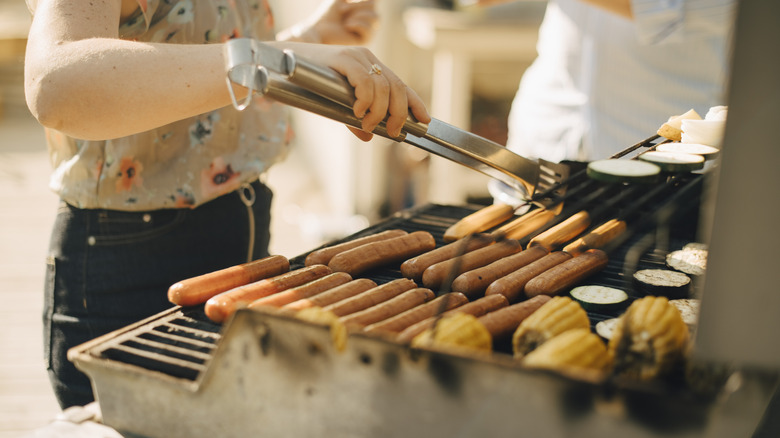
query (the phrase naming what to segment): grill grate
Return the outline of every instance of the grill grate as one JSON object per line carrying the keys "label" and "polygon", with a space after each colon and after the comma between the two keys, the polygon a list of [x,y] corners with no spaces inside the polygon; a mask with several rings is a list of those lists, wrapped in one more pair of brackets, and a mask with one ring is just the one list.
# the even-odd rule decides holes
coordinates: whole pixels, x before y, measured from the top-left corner
{"label": "grill grate", "polygon": [[[188,308],[181,308],[127,332],[102,345],[99,350],[92,352],[102,357],[180,378],[195,381],[206,368],[220,337],[221,326],[210,321],[203,312],[203,306]],[[603,271],[589,279],[587,283],[624,289],[632,300],[643,295],[634,289],[631,276],[626,268],[626,264],[635,264],[634,269],[664,268],[666,251],[657,248],[662,247],[674,249],[680,247],[693,239],[695,232],[694,212],[689,207],[698,205],[699,190],[689,190],[689,196],[675,201],[679,205],[674,209],[677,214],[664,219],[667,223],[646,220],[667,203],[669,197],[658,200],[642,209],[638,214],[646,219],[644,228],[633,230],[633,234],[619,246],[611,250],[609,264]],[[402,229],[409,232],[418,231],[428,231],[436,238],[437,246],[444,245],[443,236],[445,230],[463,217],[479,209],[479,205],[454,206],[431,204],[400,212],[379,223],[331,244],[343,242],[389,229]],[[401,277],[400,269],[396,266],[376,269],[363,276],[381,284]],[[589,313],[592,326],[602,320],[618,316],[622,310],[611,313]],[[689,187],[700,180],[701,175],[691,175],[673,188],[679,191],[679,187]],[[303,267],[306,253],[290,259],[291,269]],[[660,243],[657,236],[659,227],[672,231],[663,235],[666,240]],[[615,212],[631,204],[629,199],[615,206]],[[641,254],[636,263],[629,263],[633,253],[637,251]],[[505,350],[499,345],[498,352]],[[648,236],[653,237],[648,244]]]}

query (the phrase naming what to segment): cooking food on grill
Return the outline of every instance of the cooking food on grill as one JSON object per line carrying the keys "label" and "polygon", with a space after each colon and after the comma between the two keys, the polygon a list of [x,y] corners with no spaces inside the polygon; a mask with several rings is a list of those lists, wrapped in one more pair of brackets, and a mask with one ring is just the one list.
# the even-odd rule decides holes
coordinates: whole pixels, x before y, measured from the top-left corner
{"label": "cooking food on grill", "polygon": [[305,259],[305,265],[308,266],[315,264],[322,264],[327,265],[333,256],[339,253],[359,246],[365,244],[408,234],[406,231],[398,229],[392,229],[380,232],[341,243],[315,250],[308,254]]}
{"label": "cooking food on grill", "polygon": [[228,290],[289,271],[290,265],[286,257],[279,255],[274,255],[265,258],[205,274],[177,282],[168,289],[168,298],[171,303],[183,306],[191,306],[204,303],[213,296]]}
{"label": "cooking food on grill", "polygon": [[638,160],[616,159],[601,160],[593,161],[588,164],[586,173],[589,178],[600,181],[611,183],[651,183],[657,181],[661,171],[660,167],[652,163]]}
{"label": "cooking food on grill", "polygon": [[634,301],[620,318],[613,335],[609,342],[609,349],[614,358],[614,370],[616,374],[641,380],[648,380],[667,373],[683,359],[689,338],[689,330],[676,307],[670,303],[666,297],[647,296]]}
{"label": "cooking food on grill", "polygon": [[704,165],[704,157],[700,155],[682,153],[652,151],[640,154],[639,159],[656,165],[664,172],[687,172],[702,169]]}
{"label": "cooking food on grill", "polygon": [[401,272],[404,277],[412,279],[421,283],[423,273],[427,268],[436,263],[451,259],[459,254],[466,253],[489,245],[494,243],[494,239],[489,235],[485,234],[473,234],[453,242],[447,244],[407,260],[402,263],[400,267]]}
{"label": "cooking food on grill", "polygon": [[537,348],[550,339],[568,330],[580,328],[590,329],[590,322],[586,312],[578,303],[567,297],[558,296],[551,299],[522,322],[514,333],[512,339],[513,350],[515,357],[521,358]]}
{"label": "cooking food on grill", "polygon": [[206,316],[214,322],[221,323],[234,313],[239,307],[243,307],[260,298],[274,294],[290,288],[296,287],[330,274],[334,271],[324,265],[313,265],[308,267],[301,268],[235,288],[219,294],[211,298],[206,302],[205,309]]}
{"label": "cooking food on grill", "polygon": [[567,331],[552,338],[525,356],[522,361],[523,365],[530,368],[545,369],[566,372],[597,371],[601,372],[605,371],[610,367],[611,359],[605,344],[599,337],[588,329],[581,328]]}
{"label": "cooking food on grill", "polygon": [[352,297],[336,302],[325,307],[325,310],[329,311],[340,317],[363,310],[397,296],[404,292],[419,287],[414,281],[407,279],[396,279],[370,289]]}
{"label": "cooking food on grill", "polygon": [[597,249],[603,247],[604,245],[620,235],[626,230],[626,222],[618,219],[611,219],[594,229],[584,236],[577,239],[564,247],[563,251],[573,255],[577,255],[589,249]]}
{"label": "cooking food on grill", "polygon": [[298,300],[308,298],[335,287],[346,283],[352,280],[351,275],[341,272],[335,272],[333,273],[299,286],[295,287],[261,298],[250,303],[248,307],[255,308],[265,306],[280,307]]}
{"label": "cooking food on grill", "polygon": [[697,324],[698,320],[698,315],[700,304],[700,300],[691,298],[687,298],[683,299],[674,299],[669,301],[679,310],[684,322],[689,326],[693,326]]}
{"label": "cooking food on grill", "polygon": [[608,256],[604,251],[597,249],[591,249],[579,255],[563,262],[542,273],[529,281],[525,286],[524,291],[527,297],[531,297],[542,294],[549,295],[556,295],[575,285],[579,282],[604,269],[608,263]]}
{"label": "cooking food on grill", "polygon": [[397,315],[365,327],[364,331],[368,333],[377,332],[398,333],[410,326],[430,317],[438,314],[461,306],[469,302],[467,297],[459,292],[445,294],[423,304],[417,306]]}
{"label": "cooking food on grill", "polygon": [[657,130],[657,134],[673,141],[681,142],[682,134],[682,121],[687,119],[700,120],[703,118],[694,110],[692,109],[681,115],[673,116]]}
{"label": "cooking food on grill", "polygon": [[516,302],[524,296],[525,288],[526,284],[531,280],[546,271],[572,258],[572,255],[561,251],[557,251],[548,254],[541,258],[527,265],[492,282],[487,288],[485,294],[488,295],[499,294],[504,296],[512,303]]}
{"label": "cooking food on grill", "polygon": [[666,264],[672,268],[690,275],[703,275],[706,270],[708,251],[704,245],[694,245],[688,244],[680,250],[670,252],[666,257]]}
{"label": "cooking food on grill", "polygon": [[307,321],[319,324],[325,324],[329,326],[332,340],[335,348],[339,351],[343,351],[346,347],[348,335],[348,331],[345,325],[333,314],[318,307],[309,307],[296,312],[294,317]]}
{"label": "cooking food on grill", "polygon": [[475,212],[461,219],[447,229],[444,233],[443,237],[445,241],[454,241],[462,238],[468,235],[482,232],[498,225],[512,218],[514,214],[514,207],[510,205],[501,203],[494,203]]}
{"label": "cooking food on grill", "polygon": [[459,257],[452,258],[432,265],[423,272],[422,281],[424,286],[430,288],[439,288],[450,275],[452,279],[463,273],[484,266],[502,258],[522,251],[521,243],[517,240],[511,239],[507,239],[485,247],[466,253]]}
{"label": "cooking food on grill", "polygon": [[464,313],[456,313],[439,319],[434,327],[425,330],[412,339],[411,345],[415,347],[431,347],[451,349],[463,349],[475,351],[488,352],[492,351],[492,337],[486,328],[472,315]]}
{"label": "cooking food on grill", "polygon": [[503,225],[490,234],[497,239],[501,238],[514,239],[521,239],[530,235],[534,232],[540,229],[556,215],[553,211],[539,208],[529,212]]}
{"label": "cooking food on grill", "polygon": [[377,322],[381,321],[399,314],[422,304],[435,298],[435,294],[430,289],[422,288],[415,288],[404,292],[390,299],[355,313],[341,317],[341,322],[348,327],[353,326],[364,327]]}
{"label": "cooking food on grill", "polygon": [[456,277],[452,283],[451,290],[461,292],[471,298],[484,295],[488,286],[495,281],[543,257],[548,254],[548,250],[540,246],[535,247],[504,257],[485,266],[464,272]]}
{"label": "cooking food on grill", "polygon": [[612,312],[626,307],[629,303],[629,298],[627,293],[620,289],[605,286],[595,285],[586,285],[573,288],[570,292],[571,298],[578,302],[586,311],[601,312]]}
{"label": "cooking food on grill", "polygon": [[660,152],[681,153],[698,155],[702,156],[707,160],[715,158],[719,154],[720,150],[712,146],[702,144],[686,143],[665,143],[657,146],[655,150]]}
{"label": "cooking food on grill", "polygon": [[491,335],[494,343],[501,342],[511,339],[513,334],[520,324],[539,309],[552,298],[545,296],[539,296],[531,299],[492,311],[478,318],[479,322],[486,327],[488,331]]}
{"label": "cooking food on grill", "polygon": [[346,272],[355,277],[366,271],[383,266],[393,265],[431,250],[437,246],[434,237],[428,231],[416,231],[404,235],[362,245],[339,253],[333,256],[327,265],[334,271]]}
{"label": "cooking food on grill", "polygon": [[661,295],[674,298],[687,296],[690,288],[691,280],[689,276],[683,273],[666,269],[645,269],[635,272],[633,276],[638,287],[647,294],[656,295]]}
{"label": "cooking food on grill", "polygon": [[556,249],[565,242],[568,242],[575,238],[583,232],[590,226],[591,218],[588,212],[583,210],[572,215],[563,221],[548,229],[531,239],[528,246],[541,246],[550,251]]}
{"label": "cooking food on grill", "polygon": [[301,299],[283,306],[283,308],[293,310],[300,310],[311,307],[323,307],[351,297],[378,286],[373,280],[365,278],[359,278],[342,285],[330,289],[321,293],[308,298]]}
{"label": "cooking food on grill", "polygon": [[409,342],[416,336],[425,330],[433,326],[439,318],[457,313],[462,313],[474,316],[479,317],[493,311],[509,305],[509,303],[503,295],[493,295],[480,298],[453,309],[445,312],[440,315],[433,316],[410,326],[403,330],[396,338],[399,342]]}

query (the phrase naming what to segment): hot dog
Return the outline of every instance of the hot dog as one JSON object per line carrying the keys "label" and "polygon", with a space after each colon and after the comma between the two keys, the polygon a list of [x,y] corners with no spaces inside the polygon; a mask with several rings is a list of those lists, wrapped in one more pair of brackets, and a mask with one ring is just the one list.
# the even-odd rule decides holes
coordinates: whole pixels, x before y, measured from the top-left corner
{"label": "hot dog", "polygon": [[416,323],[433,316],[441,312],[456,308],[468,303],[466,296],[460,293],[447,293],[423,304],[417,306],[394,316],[373,324],[367,326],[363,329],[367,333],[381,332],[390,333],[397,333]]}
{"label": "hot dog", "polygon": [[405,235],[362,245],[345,251],[335,255],[327,265],[334,271],[346,272],[355,277],[368,270],[382,266],[392,265],[431,250],[435,248],[436,244],[434,237],[428,231],[416,231]]}
{"label": "hot dog", "polygon": [[332,273],[331,269],[324,265],[313,265],[299,269],[232,289],[217,295],[207,301],[204,309],[207,316],[213,321],[221,323],[234,313],[237,308],[244,306],[258,299],[290,288],[299,286]]}
{"label": "hot dog", "polygon": [[368,290],[357,295],[324,307],[324,310],[331,312],[337,316],[343,316],[360,311],[392,298],[404,292],[417,287],[417,284],[408,279],[397,279]]}
{"label": "hot dog", "polygon": [[351,275],[341,272],[336,272],[296,287],[294,287],[254,301],[247,306],[251,308],[255,308],[264,306],[279,307],[301,299],[312,297],[322,292],[344,284],[352,280]]}
{"label": "hot dog", "polygon": [[[457,313],[462,313],[471,315],[478,317],[506,306],[509,304],[506,298],[502,295],[492,295],[483,297],[448,311],[442,313],[441,317],[447,316]],[[410,326],[403,330],[396,338],[397,341],[405,343],[410,342],[416,336],[434,325],[439,316],[433,316]]]}
{"label": "hot dog", "polygon": [[301,299],[283,306],[283,309],[287,309],[296,311],[312,307],[325,307],[329,305],[354,296],[377,286],[375,282],[369,279],[363,278],[359,278],[351,281],[347,283],[333,288],[308,298]]}
{"label": "hot dog", "polygon": [[556,295],[571,286],[593,274],[600,271],[606,267],[608,263],[608,256],[604,251],[596,249],[591,249],[578,256],[564,262],[548,270],[529,281],[525,286],[525,294],[530,297],[541,295]]}
{"label": "hot dog", "polygon": [[560,264],[567,260],[571,259],[571,255],[565,252],[557,251],[549,254],[507,275],[496,280],[488,286],[485,292],[486,295],[499,294],[503,295],[512,303],[517,302],[522,296],[528,282],[532,279],[555,266]]}
{"label": "hot dog", "polygon": [[422,281],[422,277],[424,270],[436,263],[451,259],[457,255],[466,253],[492,244],[494,240],[490,235],[484,234],[476,234],[465,237],[461,239],[432,250],[413,258],[409,259],[402,263],[400,268],[403,276],[414,280],[418,283]]}
{"label": "hot dog", "polygon": [[422,304],[433,299],[435,295],[431,290],[424,288],[417,288],[408,290],[393,298],[363,310],[340,318],[341,323],[349,327],[363,327],[386,319]]}
{"label": "hot dog", "polygon": [[452,291],[462,292],[471,299],[484,294],[486,289],[492,282],[513,272],[539,259],[548,254],[548,251],[542,247],[533,247],[521,252],[502,258],[482,267],[465,272],[456,277],[451,286]]}
{"label": "hot dog", "polygon": [[484,231],[510,219],[514,214],[514,207],[510,205],[501,203],[496,203],[485,207],[463,218],[446,230],[443,236],[444,240],[450,242],[460,239],[470,234],[478,233]]}
{"label": "hot dog", "polygon": [[315,250],[307,255],[304,262],[306,266],[317,264],[322,264],[327,265],[332,257],[339,253],[359,246],[364,244],[401,236],[407,234],[405,230],[395,229],[393,230],[387,230],[374,234],[358,238],[338,244]]}
{"label": "hot dog", "polygon": [[422,281],[424,286],[433,289],[441,287],[449,274],[454,278],[464,272],[472,270],[486,265],[502,258],[521,251],[522,247],[518,240],[508,239],[467,253],[462,256],[443,261],[435,264],[427,268],[423,273]]}
{"label": "hot dog", "polygon": [[508,306],[489,313],[478,318],[478,321],[483,324],[488,331],[492,336],[494,342],[502,342],[510,338],[521,322],[544,304],[552,298],[545,295],[540,295],[525,301]]}
{"label": "hot dog", "polygon": [[502,226],[491,233],[491,235],[497,238],[517,239],[519,240],[524,238],[541,228],[556,216],[553,211],[542,209],[537,209],[522,216]]}
{"label": "hot dog", "polygon": [[201,304],[219,293],[266,278],[272,277],[289,271],[290,267],[288,259],[280,254],[261,259],[183,280],[171,285],[168,291],[168,298],[171,303],[182,306],[191,306]]}

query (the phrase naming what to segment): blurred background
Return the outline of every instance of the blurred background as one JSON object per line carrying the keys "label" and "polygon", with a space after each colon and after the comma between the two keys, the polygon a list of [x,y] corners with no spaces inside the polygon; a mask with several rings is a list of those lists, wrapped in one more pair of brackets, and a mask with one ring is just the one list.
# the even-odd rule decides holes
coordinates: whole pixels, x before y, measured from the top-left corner
{"label": "blurred background", "polygon": [[[23,0],[0,0],[0,295],[6,303],[0,311],[0,438],[22,436],[52,421],[59,412],[44,369],[41,344],[42,288],[46,246],[58,199],[47,189],[49,166],[42,130],[26,109],[23,90],[23,60],[30,17]],[[486,176],[405,145],[378,138],[369,143],[359,142],[343,125],[294,109],[296,137],[288,159],[270,170],[268,183],[276,193],[272,213],[272,253],[293,257],[328,241],[348,235],[400,210],[428,203],[454,204],[489,202]],[[377,2],[382,24],[370,48],[425,99],[432,116],[505,145],[507,113],[521,76],[535,56],[535,42],[545,3],[540,0],[529,0],[488,8],[473,8],[454,1],[415,0],[381,0]],[[271,1],[280,29],[303,18],[300,11],[312,11],[321,0]]]}

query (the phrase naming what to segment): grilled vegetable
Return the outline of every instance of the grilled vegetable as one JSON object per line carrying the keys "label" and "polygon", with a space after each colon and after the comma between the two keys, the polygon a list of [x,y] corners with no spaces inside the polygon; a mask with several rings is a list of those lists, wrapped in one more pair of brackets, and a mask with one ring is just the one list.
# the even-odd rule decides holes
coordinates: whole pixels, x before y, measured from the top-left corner
{"label": "grilled vegetable", "polygon": [[640,155],[638,159],[657,165],[663,172],[688,172],[701,169],[704,165],[704,157],[700,155],[681,153],[650,151]]}
{"label": "grilled vegetable", "polygon": [[691,280],[685,273],[664,269],[644,269],[634,273],[634,280],[638,287],[647,294],[654,295],[661,295],[674,298],[683,297],[687,297],[690,288]]}
{"label": "grilled vegetable", "polygon": [[330,329],[331,338],[335,347],[339,351],[343,351],[346,347],[347,338],[348,334],[346,326],[342,324],[337,316],[319,307],[310,307],[301,310],[295,313],[295,317],[304,320],[318,324],[329,325]]}
{"label": "grilled vegetable", "polygon": [[465,349],[490,352],[492,348],[492,337],[486,328],[476,320],[478,319],[472,315],[460,313],[440,318],[435,326],[422,332],[413,339],[411,345],[415,347],[438,347],[458,349]]}
{"label": "grilled vegetable", "polygon": [[661,171],[659,167],[654,164],[637,160],[606,159],[594,161],[589,163],[587,169],[587,176],[595,180],[611,183],[651,183],[656,181]]}
{"label": "grilled vegetable", "polygon": [[680,250],[670,252],[666,257],[666,264],[673,269],[692,275],[703,275],[706,270],[708,252],[705,245],[697,244],[688,244]]}
{"label": "grilled vegetable", "polygon": [[628,305],[628,294],[622,290],[605,286],[593,285],[586,285],[574,288],[570,292],[570,296],[581,305],[586,311],[601,312],[610,312],[624,308]]}
{"label": "grilled vegetable", "polygon": [[567,331],[556,336],[543,344],[523,358],[522,363],[527,367],[571,372],[586,371],[605,371],[609,366],[611,361],[605,343],[588,329],[581,328]]}
{"label": "grilled vegetable", "polygon": [[671,370],[683,359],[689,341],[689,330],[676,307],[664,297],[646,296],[633,302],[619,320],[609,344],[609,349],[614,359],[614,370],[616,374],[641,380],[648,380],[667,373]]}
{"label": "grilled vegetable", "polygon": [[596,323],[595,328],[596,333],[604,339],[608,340],[611,339],[614,334],[615,327],[616,327],[619,321],[619,318],[611,318],[609,319],[603,320]]}
{"label": "grilled vegetable", "polygon": [[586,312],[578,303],[567,297],[558,296],[551,299],[522,322],[514,333],[512,338],[513,350],[516,357],[523,357],[553,337],[569,330],[580,328],[590,329],[590,323]]}
{"label": "grilled vegetable", "polygon": [[481,316],[478,320],[488,331],[493,339],[494,347],[510,340],[513,333],[521,323],[536,312],[546,303],[551,299],[547,296],[539,296],[528,300],[505,307],[499,309]]}
{"label": "grilled vegetable", "polygon": [[463,218],[448,228],[445,232],[443,237],[445,241],[451,242],[462,238],[468,235],[482,232],[502,223],[510,219],[514,214],[514,207],[510,205],[501,203],[495,203],[479,210]]}
{"label": "grilled vegetable", "polygon": [[706,161],[714,158],[719,154],[720,150],[712,146],[702,144],[686,143],[669,143],[658,145],[655,150],[661,152],[683,153],[703,156]]}

